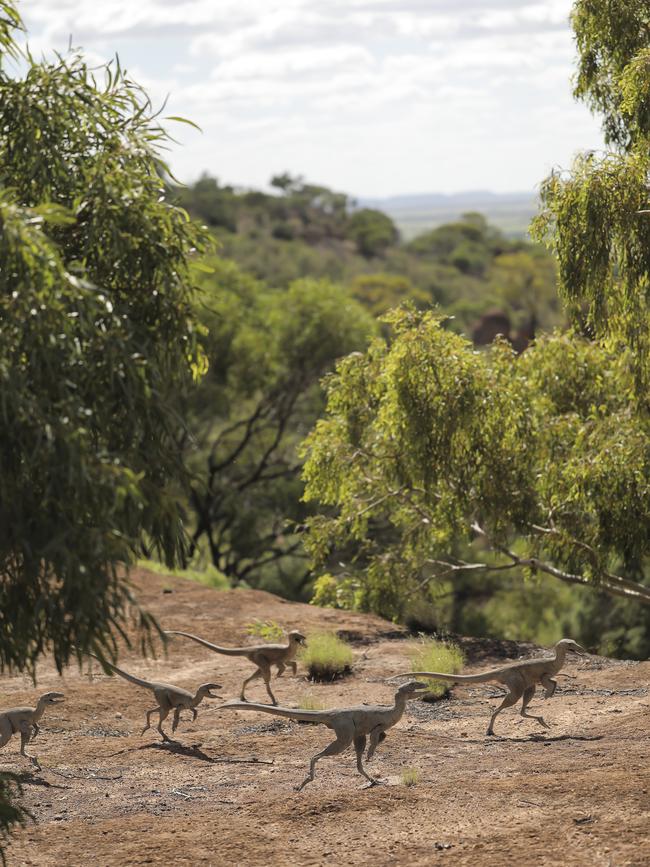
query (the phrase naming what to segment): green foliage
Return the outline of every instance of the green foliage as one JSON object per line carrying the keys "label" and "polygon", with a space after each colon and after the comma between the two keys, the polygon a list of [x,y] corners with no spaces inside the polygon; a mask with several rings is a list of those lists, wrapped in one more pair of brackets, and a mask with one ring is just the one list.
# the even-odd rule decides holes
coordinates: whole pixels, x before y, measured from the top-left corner
{"label": "green foliage", "polygon": [[[413,601],[430,599],[428,590],[446,580],[497,570],[540,571],[570,583],[599,587],[621,597],[650,603],[650,589],[615,572],[618,568],[628,572],[643,562],[649,541],[650,440],[646,422],[629,411],[633,382],[629,370],[629,356],[568,335],[541,339],[519,358],[502,344],[486,354],[477,354],[466,340],[443,329],[435,315],[405,310],[392,314],[393,339],[390,345],[376,339],[367,352],[344,359],[330,379],[327,412],[306,441],[306,499],[320,501],[324,512],[309,521],[308,548],[317,563],[324,564],[335,579],[358,584],[352,604],[392,617],[401,616]],[[477,563],[458,553],[471,542]],[[328,578],[329,599],[337,595]]]}
{"label": "green foliage", "polygon": [[270,620],[262,621],[256,618],[254,621],[246,625],[247,634],[259,637],[267,641],[277,643],[284,637],[284,630],[277,622]]}
{"label": "green foliage", "polygon": [[354,241],[360,254],[367,258],[371,258],[380,255],[389,247],[395,244],[398,238],[398,232],[392,220],[385,214],[379,210],[364,208],[352,213],[347,222],[347,237]]}
{"label": "green foliage", "polygon": [[[417,648],[411,655],[411,671],[433,671],[452,674],[460,672],[464,664],[464,655],[458,646],[450,642],[441,641],[433,638],[422,638]],[[429,683],[429,688],[423,696],[424,701],[435,701],[447,692],[449,687],[448,683],[431,679]]]}
{"label": "green foliage", "polygon": [[633,127],[648,133],[647,107],[640,97],[650,81],[650,75],[645,60],[650,39],[650,9],[646,0],[576,0],[571,16],[579,55],[574,91],[576,97],[585,101],[591,110],[602,115],[604,133],[608,143],[617,146],[629,147],[634,139]]}
{"label": "green foliage", "polygon": [[[22,789],[19,778],[12,773],[2,772],[0,776],[0,843],[6,843],[10,835],[17,825],[24,825],[28,819],[32,818],[31,814],[17,802],[22,792]],[[7,864],[5,853],[0,847],[0,858],[3,865]],[[0,5],[0,14],[3,10]]]}
{"label": "green foliage", "polygon": [[325,710],[325,706],[322,701],[311,693],[306,693],[299,698],[298,708],[305,710],[309,710],[320,711]]}
{"label": "green foliage", "polygon": [[414,767],[404,767],[400,773],[400,780],[402,784],[407,787],[413,787],[420,781],[420,770]]}
{"label": "green foliage", "polygon": [[354,657],[352,650],[348,644],[333,633],[325,632],[310,634],[307,645],[300,653],[300,658],[308,670],[309,677],[313,680],[320,681],[332,681],[342,676],[350,671]]}
{"label": "green foliage", "polygon": [[206,240],[184,213],[161,200],[163,166],[157,152],[167,139],[145,96],[116,64],[91,72],[81,57],[75,54],[47,63],[23,57],[20,77],[0,71],[0,376],[2,433],[0,437],[0,520],[2,524],[0,606],[5,623],[0,641],[0,666],[30,669],[47,646],[59,669],[69,660],[72,647],[114,653],[114,636],[122,630],[131,596],[116,563],[130,563],[146,538],[148,548],[170,563],[182,555],[183,539],[177,496],[178,480],[184,478],[176,443],[178,435],[177,394],[189,388],[202,362],[191,320],[190,254]]}
{"label": "green foliage", "polygon": [[203,277],[196,312],[205,329],[200,339],[211,369],[186,405],[192,439],[188,441],[188,461],[194,472],[190,504],[194,517],[192,555],[199,549],[233,585],[245,582],[291,596],[303,595],[310,578],[297,529],[309,511],[302,501],[301,464],[295,447],[322,411],[323,399],[319,381],[342,355],[365,347],[376,325],[362,307],[342,288],[324,281],[300,280],[282,291],[270,289],[240,270],[234,263],[211,259],[212,273]]}
{"label": "green foliage", "polygon": [[431,306],[431,296],[413,285],[409,279],[403,276],[385,273],[376,274],[360,275],[354,278],[351,284],[351,290],[354,297],[375,316],[382,316],[392,309],[409,300],[421,308]]}
{"label": "green foliage", "polygon": [[170,576],[195,581],[217,590],[224,590],[229,588],[229,583],[226,577],[221,573],[212,565],[208,565],[203,568],[197,568],[185,569],[177,568],[171,569],[164,564],[154,560],[146,559],[139,559],[136,566],[149,570],[159,575]]}
{"label": "green foliage", "polygon": [[[187,214],[163,202],[165,167],[158,154],[168,139],[147,98],[116,63],[92,70],[77,53],[38,62],[18,49],[12,38],[20,23],[13,2],[0,1],[0,349],[0,521],[3,531],[0,543],[0,667],[33,673],[38,657],[49,650],[59,670],[84,649],[113,656],[134,606],[124,569],[145,546],[170,564],[182,555],[184,540],[177,492],[185,477],[178,453],[178,393],[188,390],[204,363],[192,324],[190,256],[205,247],[207,237],[188,220]],[[13,784],[5,777],[0,788],[0,831],[5,832],[23,813],[10,803]],[[153,621],[143,612],[136,612],[146,640]],[[6,59],[18,57],[13,76]]]}
{"label": "green foliage", "polygon": [[[192,187],[177,191],[178,200],[189,212],[215,229],[223,258],[234,260],[245,272],[273,287],[284,288],[305,276],[350,285],[354,295],[376,316],[409,299],[421,308],[438,304],[454,318],[453,327],[460,331],[472,327],[482,314],[500,303],[510,310],[517,326],[521,324],[523,310],[534,312],[538,325],[546,329],[561,322],[554,293],[554,275],[551,257],[538,245],[508,239],[477,213],[467,213],[457,222],[426,233],[407,244],[401,243],[390,218],[374,209],[354,210],[348,197],[284,173],[271,180],[281,195],[239,190],[219,184],[215,179],[203,177]],[[522,253],[522,258],[496,269],[499,256]],[[516,298],[516,287],[522,287],[526,300]],[[524,274],[517,274],[518,263]]]}

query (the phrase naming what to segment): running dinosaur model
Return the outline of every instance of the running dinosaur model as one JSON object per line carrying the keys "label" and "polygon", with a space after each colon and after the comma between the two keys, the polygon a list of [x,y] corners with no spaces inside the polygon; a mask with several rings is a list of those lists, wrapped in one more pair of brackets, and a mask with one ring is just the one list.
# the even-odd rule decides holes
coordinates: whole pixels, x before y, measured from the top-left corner
{"label": "running dinosaur model", "polygon": [[87,652],[91,656],[98,660],[101,664],[131,683],[152,691],[159,705],[146,712],[146,724],[141,733],[142,735],[151,727],[150,718],[153,713],[159,712],[159,721],[157,729],[164,741],[173,742],[162,729],[162,724],[172,710],[174,710],[172,726],[172,732],[175,732],[180,720],[180,712],[185,709],[192,711],[193,716],[192,721],[196,721],[197,715],[196,708],[205,697],[219,698],[210,691],[220,689],[221,685],[214,683],[205,683],[199,686],[195,694],[176,686],[163,683],[147,681],[130,674],[109,662],[100,659],[94,654]]}
{"label": "running dinosaur model", "polygon": [[309,774],[295,790],[299,791],[310,782],[314,780],[316,763],[320,758],[341,754],[353,743],[356,754],[358,771],[369,781],[364,788],[376,785],[379,781],[370,776],[363,767],[363,757],[368,735],[370,739],[366,760],[371,759],[377,747],[386,738],[386,731],[397,723],[403,715],[407,701],[419,690],[426,688],[426,684],[416,681],[412,681],[400,686],[395,695],[394,706],[366,705],[320,711],[304,710],[281,707],[273,707],[263,704],[233,701],[221,705],[219,709],[238,709],[259,711],[299,721],[323,724],[334,731],[337,739],[311,759]]}
{"label": "running dinosaur model", "polygon": [[413,672],[396,675],[389,680],[405,676],[417,676],[455,683],[472,683],[497,682],[504,685],[509,690],[503,701],[492,714],[486,735],[494,735],[494,722],[497,716],[502,710],[515,704],[522,697],[521,716],[537,720],[544,728],[550,728],[542,717],[529,714],[527,708],[535,693],[538,682],[545,688],[545,698],[552,697],[557,687],[557,681],[553,679],[564,665],[567,652],[587,653],[584,649],[571,639],[562,639],[556,643],[554,657],[535,658],[513,663],[485,672],[473,675],[461,675],[432,672]]}
{"label": "running dinosaur model", "polygon": [[273,665],[277,666],[277,676],[281,677],[287,666],[291,667],[294,677],[297,673],[297,665],[295,658],[300,646],[306,646],[306,639],[298,630],[291,630],[288,635],[288,644],[267,644],[244,647],[224,647],[213,644],[192,634],[180,631],[166,631],[165,635],[178,635],[188,638],[217,653],[232,656],[244,656],[257,667],[256,671],[242,683],[240,701],[247,701],[245,694],[245,689],[248,683],[259,677],[263,678],[267,692],[274,706],[278,703],[270,687],[271,669]]}
{"label": "running dinosaur model", "polygon": [[29,741],[34,739],[40,730],[38,723],[47,707],[54,704],[61,704],[64,700],[64,694],[56,692],[49,692],[40,696],[36,707],[18,707],[0,711],[0,747],[5,746],[14,734],[21,733],[21,744],[20,753],[31,761],[39,771],[41,767],[36,757],[26,754],[25,748]]}

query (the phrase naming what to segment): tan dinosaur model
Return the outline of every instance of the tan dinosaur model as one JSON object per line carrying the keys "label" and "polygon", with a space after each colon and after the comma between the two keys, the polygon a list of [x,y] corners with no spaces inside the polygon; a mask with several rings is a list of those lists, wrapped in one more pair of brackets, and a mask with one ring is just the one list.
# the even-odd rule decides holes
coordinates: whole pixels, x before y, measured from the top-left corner
{"label": "tan dinosaur model", "polygon": [[153,713],[159,712],[159,721],[157,729],[164,741],[173,742],[162,729],[162,724],[172,710],[175,710],[172,725],[172,732],[175,732],[180,720],[180,714],[183,709],[190,710],[193,715],[192,722],[198,717],[196,708],[205,697],[218,698],[218,696],[212,694],[211,690],[222,689],[221,685],[214,683],[205,683],[199,686],[195,694],[176,686],[168,684],[148,681],[132,675],[112,664],[103,660],[91,653],[87,652],[105,666],[126,680],[136,685],[152,691],[158,702],[158,706],[146,712],[146,724],[141,734],[145,732],[151,727],[150,718]]}
{"label": "tan dinosaur model", "polygon": [[49,692],[40,696],[36,707],[18,707],[0,711],[0,747],[5,746],[14,734],[21,733],[21,744],[20,753],[40,770],[41,767],[36,757],[26,754],[25,748],[29,741],[35,739],[40,729],[38,723],[48,705],[63,703],[64,699],[64,694],[56,692]]}
{"label": "tan dinosaur model", "polygon": [[481,683],[494,681],[502,684],[507,688],[508,692],[503,701],[492,714],[486,735],[494,735],[493,727],[496,716],[504,709],[513,705],[522,697],[521,716],[537,720],[544,728],[550,728],[542,717],[529,714],[527,708],[535,693],[538,682],[545,688],[545,698],[551,698],[557,687],[557,682],[553,678],[565,664],[565,658],[568,651],[587,653],[583,648],[571,639],[562,639],[555,644],[555,655],[551,657],[537,658],[509,664],[500,668],[473,675],[461,675],[432,672],[412,672],[396,675],[389,680],[405,676],[411,677],[416,676],[456,683]]}
{"label": "tan dinosaur model", "polygon": [[295,658],[300,646],[306,646],[306,639],[299,631],[293,630],[288,633],[288,644],[267,644],[244,647],[224,647],[213,644],[192,634],[180,631],[166,631],[165,635],[178,635],[188,638],[217,653],[232,656],[242,656],[246,658],[256,666],[257,670],[243,682],[240,698],[241,701],[247,701],[245,694],[245,689],[248,683],[259,677],[263,678],[267,692],[274,706],[278,704],[270,686],[272,665],[277,666],[277,676],[281,677],[287,666],[291,667],[295,677],[297,670],[297,664]]}
{"label": "tan dinosaur model", "polygon": [[335,741],[311,759],[309,775],[296,789],[300,791],[305,785],[314,780],[316,762],[321,758],[340,754],[353,744],[356,754],[358,771],[369,781],[368,786],[376,785],[379,781],[368,775],[363,766],[363,756],[368,735],[370,739],[366,760],[371,759],[377,747],[386,738],[386,731],[400,720],[404,712],[407,700],[419,690],[426,688],[426,684],[414,680],[399,687],[395,695],[394,706],[366,705],[320,711],[303,710],[281,707],[273,707],[263,704],[236,701],[223,704],[219,709],[237,709],[261,711],[294,720],[322,724],[333,730],[336,736]]}

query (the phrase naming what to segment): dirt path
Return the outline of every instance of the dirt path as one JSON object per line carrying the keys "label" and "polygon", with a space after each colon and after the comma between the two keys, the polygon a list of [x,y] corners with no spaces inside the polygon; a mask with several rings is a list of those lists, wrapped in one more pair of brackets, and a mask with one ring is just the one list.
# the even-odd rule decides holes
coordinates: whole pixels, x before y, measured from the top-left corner
{"label": "dirt path", "polygon": [[[202,706],[195,724],[184,719],[179,730],[181,748],[160,748],[152,731],[140,737],[145,710],[153,706],[147,693],[96,671],[92,681],[70,668],[62,683],[50,667],[42,665],[37,692],[63,688],[67,703],[47,713],[34,748],[44,767],[41,775],[23,774],[26,801],[38,820],[21,831],[9,848],[9,865],[20,865],[226,865],[456,865],[645,865],[650,863],[650,663],[624,663],[590,657],[565,669],[578,678],[561,681],[557,696],[543,707],[552,728],[547,734],[509,709],[497,719],[497,739],[483,735],[497,691],[489,686],[455,688],[453,698],[431,705],[413,701],[401,723],[390,733],[369,768],[388,784],[362,791],[352,752],[319,763],[316,781],[299,794],[292,787],[305,776],[308,758],[328,743],[332,733],[320,726],[288,724],[265,714],[217,711],[215,700]],[[244,625],[256,618],[275,620],[288,628],[344,630],[359,641],[354,676],[325,686],[284,677],[273,684],[280,703],[295,705],[308,693],[330,706],[379,701],[390,703],[393,691],[382,679],[405,665],[410,641],[398,638],[399,630],[378,618],[287,603],[268,594],[251,591],[219,593],[192,583],[143,573],[137,579],[142,599],[166,627],[187,629],[223,643],[248,642]],[[165,679],[190,687],[207,680],[221,682],[225,698],[235,697],[250,665],[178,641],[166,660],[142,660],[134,654],[122,656],[125,667],[148,678]],[[31,701],[36,692],[25,678],[3,678],[3,706]],[[2,768],[23,770],[15,739],[0,754]],[[418,769],[418,783],[407,788],[400,780],[404,768]],[[265,702],[264,688],[254,683],[249,697]],[[495,662],[487,644],[478,667]]]}

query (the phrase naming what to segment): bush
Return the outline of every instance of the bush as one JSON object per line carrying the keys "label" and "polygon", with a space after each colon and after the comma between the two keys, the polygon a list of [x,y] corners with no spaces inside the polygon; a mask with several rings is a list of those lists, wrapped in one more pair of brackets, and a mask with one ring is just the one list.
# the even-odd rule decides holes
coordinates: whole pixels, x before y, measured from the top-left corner
{"label": "bush", "polygon": [[325,709],[324,704],[312,693],[306,693],[300,698],[298,706],[301,710],[320,711]]}
{"label": "bush", "polygon": [[310,679],[317,681],[332,681],[350,672],[353,659],[353,652],[349,645],[334,634],[334,633],[315,633],[309,637],[308,645],[301,654],[301,660],[307,668]]}
{"label": "bush", "polygon": [[406,767],[402,769],[400,776],[402,784],[408,787],[415,786],[419,781],[419,769],[412,767]]}
{"label": "bush", "polygon": [[[464,665],[464,655],[458,646],[448,642],[428,638],[421,640],[419,647],[413,653],[411,657],[411,666],[413,671],[437,671],[441,673],[458,673]],[[425,701],[436,701],[448,692],[449,684],[443,681],[430,680],[430,689],[421,697]]]}
{"label": "bush", "polygon": [[265,640],[271,642],[278,642],[284,637],[284,629],[276,622],[271,620],[263,621],[257,619],[246,625],[247,634],[260,637]]}

